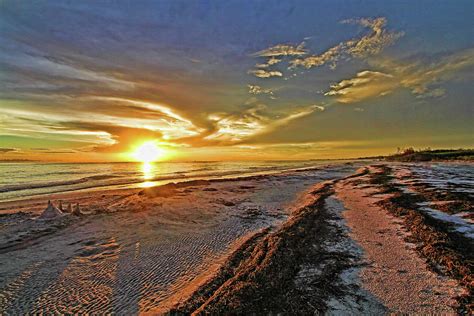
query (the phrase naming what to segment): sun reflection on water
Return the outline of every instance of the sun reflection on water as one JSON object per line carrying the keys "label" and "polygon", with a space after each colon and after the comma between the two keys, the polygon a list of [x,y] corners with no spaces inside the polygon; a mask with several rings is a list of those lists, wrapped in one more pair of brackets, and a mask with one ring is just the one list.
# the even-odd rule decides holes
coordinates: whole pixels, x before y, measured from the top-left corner
{"label": "sun reflection on water", "polygon": [[143,162],[141,167],[143,175],[143,180],[145,181],[139,185],[142,187],[149,187],[153,186],[153,182],[148,180],[154,179],[153,178],[154,173],[155,169],[155,165],[153,163],[149,162]]}

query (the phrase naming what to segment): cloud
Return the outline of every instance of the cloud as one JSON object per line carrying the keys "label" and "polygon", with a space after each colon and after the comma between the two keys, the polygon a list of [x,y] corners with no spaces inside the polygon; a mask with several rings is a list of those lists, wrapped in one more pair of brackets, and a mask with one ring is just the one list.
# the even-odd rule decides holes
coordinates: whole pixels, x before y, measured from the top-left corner
{"label": "cloud", "polygon": [[274,95],[272,89],[265,89],[260,86],[256,85],[250,85],[250,84],[246,86],[248,86],[249,92],[251,94],[259,95],[260,94],[267,94],[271,96],[273,96]]}
{"label": "cloud", "polygon": [[257,69],[259,70],[251,70],[247,73],[255,75],[257,77],[261,78],[280,77],[282,76],[282,73],[279,71],[268,71],[261,69]]}
{"label": "cloud", "polygon": [[391,75],[379,72],[369,71],[358,72],[355,78],[343,80],[338,83],[331,86],[329,91],[324,94],[327,96],[335,96],[338,102],[343,103],[348,103],[357,102],[369,98],[388,94],[396,88],[400,83]]}
{"label": "cloud", "polygon": [[215,132],[205,137],[205,139],[209,140],[227,142],[236,142],[262,131],[269,124],[270,120],[263,112],[267,109],[265,105],[257,105],[242,112],[234,114],[220,113],[214,113],[209,116],[209,120],[214,122],[216,127]]}
{"label": "cloud", "polygon": [[108,124],[104,124],[91,122],[77,121],[70,121],[68,122],[62,122],[58,128],[59,129],[64,129],[93,132],[104,132],[108,134],[112,142],[107,144],[96,145],[86,150],[98,152],[107,152],[118,153],[130,150],[131,147],[137,143],[137,141],[153,140],[162,138],[162,133],[143,128],[133,128]]}
{"label": "cloud", "polygon": [[438,86],[448,81],[453,81],[462,80],[471,72],[474,67],[474,49],[468,49],[466,50],[439,57],[438,60],[427,62],[421,60],[409,61],[411,62],[395,61],[390,59],[378,60],[372,64],[382,71],[365,70],[357,73],[355,77],[343,80],[331,86],[329,91],[324,94],[327,96],[334,96],[338,102],[345,103],[352,103],[375,97],[386,95],[401,87],[407,89],[418,98],[433,98],[442,97],[446,92],[446,90]]}
{"label": "cloud", "polygon": [[122,98],[87,97],[83,100],[87,105],[82,106],[77,105],[61,109],[57,107],[45,107],[41,110],[37,107],[22,109],[14,109],[10,106],[3,110],[0,116],[1,133],[5,135],[23,136],[36,138],[51,139],[59,141],[67,141],[71,143],[83,143],[83,146],[96,145],[89,148],[110,152],[126,150],[132,141],[138,142],[148,138],[158,138],[167,142],[177,139],[199,135],[205,130],[198,127],[168,106],[150,102]]}
{"label": "cloud", "polygon": [[[304,55],[308,53],[308,50],[304,48],[305,44],[304,42],[303,42],[296,46],[295,46],[287,44],[279,44],[269,48],[262,50],[251,55],[251,56],[256,57],[267,57],[290,56],[297,56]],[[275,63],[275,58],[274,61]]]}
{"label": "cloud", "polygon": [[417,98],[423,99],[426,98],[436,98],[444,96],[446,94],[446,90],[442,88],[434,88],[436,89],[426,91],[425,93],[417,95]]}
{"label": "cloud", "polygon": [[[461,80],[465,77],[461,73],[466,70],[467,76],[474,67],[474,49],[470,48],[465,50],[440,57],[439,59],[425,64],[419,61],[413,62],[408,62],[397,64],[389,61],[388,63],[383,62],[378,66],[385,67],[391,67],[393,72],[399,75],[401,79],[401,84],[405,87],[411,90],[414,94],[419,95],[430,93],[430,88],[434,85],[438,85],[444,82],[452,80]],[[438,96],[442,95],[439,89],[437,93],[431,91],[431,95]]]}
{"label": "cloud", "polygon": [[345,44],[341,43],[336,46],[329,49],[323,53],[319,55],[314,55],[307,57],[303,59],[295,59],[290,61],[290,68],[294,68],[300,66],[310,69],[309,68],[321,66],[331,61],[334,69],[336,63],[342,56],[345,48]]}
{"label": "cloud", "polygon": [[0,116],[1,135],[30,137],[38,139],[51,139],[57,141],[66,141],[72,144],[77,143],[92,143],[105,144],[113,142],[107,133],[103,132],[96,132],[65,128],[61,126],[61,122],[70,120],[71,116],[60,114],[51,114],[34,111],[14,110],[6,108]]}
{"label": "cloud", "polygon": [[260,78],[281,77],[284,75],[279,71],[273,70],[264,70],[273,65],[280,63],[284,59],[276,57],[299,56],[307,54],[308,50],[304,48],[305,43],[303,42],[296,46],[288,44],[279,44],[269,48],[262,50],[250,55],[256,57],[264,57],[268,59],[263,63],[255,64],[256,69],[251,70],[247,72]]}
{"label": "cloud", "polygon": [[320,54],[309,55],[309,50],[305,48],[305,41],[296,46],[287,44],[279,44],[253,54],[250,56],[257,57],[263,57],[270,58],[264,63],[258,63],[255,69],[248,72],[260,78],[268,78],[276,76],[281,77],[282,73],[278,71],[267,70],[273,65],[282,62],[283,58],[294,58],[289,60],[289,69],[293,70],[298,67],[303,67],[308,69],[329,64],[330,68],[334,69],[339,61],[354,58],[362,59],[372,55],[377,55],[386,47],[392,44],[399,38],[403,36],[403,32],[390,32],[385,29],[387,22],[386,18],[382,17],[376,18],[368,18],[352,19],[341,21],[344,24],[355,24],[360,25],[369,30],[368,34],[342,42],[328,49]]}
{"label": "cloud", "polygon": [[216,141],[222,144],[233,144],[240,143],[247,139],[261,134],[268,133],[279,127],[287,125],[293,121],[309,115],[317,111],[324,111],[325,107],[318,105],[313,105],[305,107],[301,107],[293,111],[277,115],[268,113],[267,107],[261,104],[248,109],[240,113],[234,114],[217,113],[210,116],[209,119],[215,122],[216,130],[215,132],[205,137],[205,140]]}
{"label": "cloud", "polygon": [[3,61],[3,66],[4,70],[15,73],[16,76],[24,76],[28,79],[26,83],[17,82],[9,88],[22,89],[42,88],[46,90],[53,90],[58,89],[67,85],[81,85],[100,84],[115,90],[131,90],[136,86],[133,82],[122,79],[115,74],[105,72],[98,69],[89,69],[85,66],[68,60],[64,60],[46,55],[40,55],[36,53],[20,53],[12,54],[0,53],[0,57]]}
{"label": "cloud", "polygon": [[256,64],[255,67],[258,68],[267,68],[271,66],[281,62],[284,59],[279,59],[274,57],[270,57],[265,63]]}
{"label": "cloud", "polygon": [[392,44],[404,34],[403,32],[390,32],[385,29],[387,21],[383,16],[375,19],[366,18],[345,20],[341,23],[354,24],[358,24],[363,26],[372,30],[372,33],[364,36],[360,39],[346,42],[347,46],[347,53],[352,56],[358,58],[362,58],[380,53],[384,48]]}
{"label": "cloud", "polygon": [[191,121],[186,119],[178,114],[171,108],[167,106],[160,104],[138,100],[129,99],[113,97],[96,97],[92,99],[100,100],[116,102],[120,103],[128,107],[143,109],[147,109],[153,113],[161,113],[167,117],[174,120],[186,123],[192,125]]}
{"label": "cloud", "polygon": [[384,17],[375,18],[375,19],[366,18],[345,20],[340,23],[347,24],[358,24],[370,30],[370,33],[360,38],[352,39],[345,42],[342,42],[337,45],[330,48],[326,51],[318,55],[314,55],[303,58],[297,58],[290,61],[290,68],[300,67],[309,68],[321,66],[330,62],[333,69],[340,59],[355,58],[364,58],[369,56],[378,54],[387,46],[392,44],[404,34],[400,32],[400,33],[389,32],[384,28],[387,21]]}

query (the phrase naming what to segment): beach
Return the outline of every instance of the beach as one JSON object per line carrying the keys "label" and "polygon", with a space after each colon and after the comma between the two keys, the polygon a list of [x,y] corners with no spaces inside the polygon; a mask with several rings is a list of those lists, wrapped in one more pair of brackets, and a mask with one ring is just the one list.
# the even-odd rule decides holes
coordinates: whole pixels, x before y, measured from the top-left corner
{"label": "beach", "polygon": [[0,296],[0,316],[40,315],[474,315],[474,154],[473,130],[474,69],[474,1],[304,1],[298,0],[234,1],[180,0],[134,1],[0,1]]}
{"label": "beach", "polygon": [[[472,195],[474,191],[473,169],[471,163],[405,163],[355,160],[284,165],[267,169],[263,166],[240,173],[231,170],[179,179],[146,179],[85,189],[80,187],[60,192],[10,196],[0,203],[0,313],[7,315],[44,313],[187,314],[197,313],[226,314],[322,313],[339,314],[435,313],[451,314],[472,312],[472,261],[474,231],[472,207]],[[43,217],[48,200],[62,210],[58,216]],[[75,214],[66,210],[70,203]]]}

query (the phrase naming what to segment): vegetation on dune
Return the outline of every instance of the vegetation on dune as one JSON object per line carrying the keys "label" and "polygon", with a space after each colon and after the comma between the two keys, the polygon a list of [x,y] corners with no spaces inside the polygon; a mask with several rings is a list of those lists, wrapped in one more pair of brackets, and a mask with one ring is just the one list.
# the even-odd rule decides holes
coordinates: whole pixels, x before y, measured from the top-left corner
{"label": "vegetation on dune", "polygon": [[430,148],[416,150],[412,147],[402,149],[398,148],[396,154],[392,155],[386,157],[386,160],[393,161],[411,162],[424,161],[434,161],[455,160],[459,160],[470,161],[474,160],[474,149],[441,149],[433,150]]}

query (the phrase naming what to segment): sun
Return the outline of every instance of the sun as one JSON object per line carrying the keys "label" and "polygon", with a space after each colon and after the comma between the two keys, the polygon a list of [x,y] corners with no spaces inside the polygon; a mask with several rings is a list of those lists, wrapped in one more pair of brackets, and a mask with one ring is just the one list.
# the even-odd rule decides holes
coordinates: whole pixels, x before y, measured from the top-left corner
{"label": "sun", "polygon": [[132,154],[133,157],[138,161],[140,161],[146,163],[152,162],[160,159],[164,157],[165,155],[165,150],[161,148],[153,141],[149,141],[142,144],[138,147],[135,150]]}

